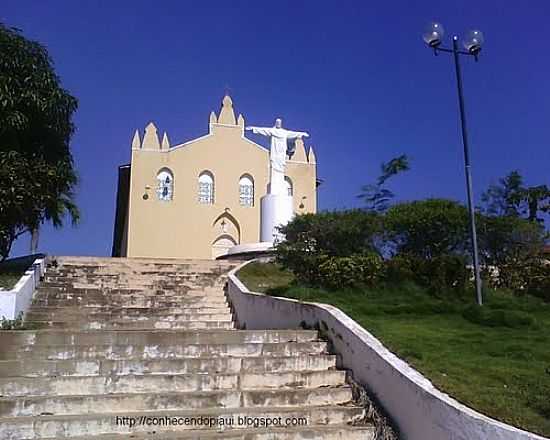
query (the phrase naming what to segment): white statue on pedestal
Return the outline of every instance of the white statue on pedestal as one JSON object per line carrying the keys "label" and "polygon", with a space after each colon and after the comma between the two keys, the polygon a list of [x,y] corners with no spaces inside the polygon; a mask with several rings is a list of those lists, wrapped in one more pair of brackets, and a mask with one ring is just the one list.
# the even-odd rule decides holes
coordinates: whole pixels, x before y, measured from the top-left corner
{"label": "white statue on pedestal", "polygon": [[271,137],[270,162],[269,190],[267,194],[261,198],[261,222],[260,241],[266,243],[274,243],[284,239],[278,228],[288,223],[294,215],[293,196],[287,193],[285,182],[285,171],[286,159],[288,147],[287,143],[288,139],[292,139],[310,136],[307,132],[299,132],[287,130],[282,128],[282,119],[276,119],[274,127],[249,127],[245,128],[253,133]]}
{"label": "white statue on pedestal", "polygon": [[271,137],[270,160],[270,177],[269,194],[278,195],[285,194],[285,183],[284,183],[286,159],[288,146],[286,140],[310,136],[307,132],[300,132],[287,130],[282,127],[282,120],[277,117],[274,127],[246,127],[246,130],[254,132],[253,133]]}

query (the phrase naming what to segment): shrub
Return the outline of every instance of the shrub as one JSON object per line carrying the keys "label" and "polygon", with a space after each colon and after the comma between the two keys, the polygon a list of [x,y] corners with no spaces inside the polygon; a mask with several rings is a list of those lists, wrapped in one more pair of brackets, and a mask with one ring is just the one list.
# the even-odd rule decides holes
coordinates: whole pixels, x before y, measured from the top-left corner
{"label": "shrub", "polygon": [[398,285],[408,281],[413,281],[415,277],[415,270],[412,257],[405,255],[397,255],[392,258],[384,262],[384,272],[383,276],[385,281],[390,284],[394,284]]}
{"label": "shrub", "polygon": [[[335,288],[352,287],[362,285],[372,286],[381,279],[390,285],[412,282],[434,294],[464,292],[469,285],[472,274],[468,267],[470,245],[467,209],[461,203],[444,199],[429,199],[393,205],[385,214],[355,210],[299,215],[281,229],[287,240],[277,244],[277,260],[283,268],[293,272],[298,281],[311,285]],[[531,293],[550,302],[550,267],[541,264],[540,253],[545,236],[544,227],[514,216],[491,216],[477,214],[480,253],[485,283],[490,287],[511,289],[518,293]],[[379,256],[392,257],[383,262]]]}
{"label": "shrub", "polygon": [[541,258],[533,257],[525,260],[503,264],[499,266],[492,277],[487,277],[490,286],[494,288],[504,288],[509,289],[517,295],[522,295],[529,294],[542,299],[547,302],[550,302],[550,263]]}
{"label": "shrub", "polygon": [[317,281],[319,285],[331,288],[337,288],[356,287],[361,285],[372,286],[377,282],[381,275],[382,263],[381,257],[375,254],[368,255],[355,255],[348,257],[327,257],[319,267],[319,277]]}
{"label": "shrub", "polygon": [[440,294],[451,291],[460,293],[465,291],[468,284],[471,273],[467,266],[466,258],[455,255],[442,255],[427,259],[412,255],[398,255],[385,263],[384,277],[387,283],[401,283],[408,280],[413,281],[420,286],[427,288],[432,294]]}
{"label": "shrub", "polygon": [[277,260],[283,268],[291,270],[299,280],[316,285],[319,281],[319,267],[332,257],[349,257],[353,255],[367,255],[376,251],[375,241],[380,231],[380,216],[374,213],[370,213],[360,210],[351,210],[338,212],[325,212],[317,214],[306,214],[297,216],[289,223],[280,230],[285,236],[285,241],[277,244]]}
{"label": "shrub", "polygon": [[541,261],[536,264],[532,264],[527,273],[526,287],[525,289],[528,294],[539,297],[545,301],[550,303],[550,264]]}
{"label": "shrub", "polygon": [[23,330],[25,329],[25,325],[23,319],[23,312],[19,312],[21,313],[14,319],[12,320],[4,318],[3,316],[0,322],[0,330]]}
{"label": "shrub", "polygon": [[540,224],[517,217],[511,216],[483,216],[479,215],[478,222],[480,256],[485,269],[485,279],[489,286],[496,288],[506,288],[518,290],[523,289],[529,281],[527,274],[540,265],[539,255],[543,246],[545,234],[544,229]]}
{"label": "shrub", "polygon": [[431,259],[425,260],[418,266],[416,278],[420,280],[420,284],[425,286],[433,293],[440,294],[449,290],[457,292],[464,292],[468,284],[471,273],[467,266],[467,262],[464,257],[456,255],[441,255]]}
{"label": "shrub", "polygon": [[458,202],[444,199],[428,199],[397,204],[389,209],[384,219],[385,238],[390,249],[394,254],[406,254],[425,259],[429,259],[443,255],[458,254],[463,254],[468,245],[468,214],[466,208]]}
{"label": "shrub", "polygon": [[516,310],[497,309],[493,309],[476,305],[469,305],[463,312],[462,316],[467,320],[473,323],[489,327],[525,328],[535,326],[536,322],[535,318],[528,313]]}

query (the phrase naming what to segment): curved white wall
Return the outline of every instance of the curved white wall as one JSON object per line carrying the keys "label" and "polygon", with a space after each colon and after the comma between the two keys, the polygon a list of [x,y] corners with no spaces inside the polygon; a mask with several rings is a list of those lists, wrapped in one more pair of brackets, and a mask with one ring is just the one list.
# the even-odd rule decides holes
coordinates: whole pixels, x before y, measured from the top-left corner
{"label": "curved white wall", "polygon": [[29,308],[36,288],[41,278],[44,274],[45,268],[45,261],[42,257],[34,261],[32,265],[25,273],[16,284],[12,290],[4,290],[0,289],[0,318],[11,320],[16,319],[20,313],[25,314]]}
{"label": "curved white wall", "polygon": [[246,263],[230,272],[227,293],[240,327],[251,329],[270,329],[297,328],[303,323],[309,326],[321,325],[341,359],[342,367],[352,371],[354,379],[366,387],[379,402],[397,425],[402,439],[412,440],[548,440],[543,437],[518,429],[485,416],[467,407],[435,388],[430,381],[384,347],[380,341],[337,308],[325,304],[307,303],[250,292],[237,278],[236,273]]}

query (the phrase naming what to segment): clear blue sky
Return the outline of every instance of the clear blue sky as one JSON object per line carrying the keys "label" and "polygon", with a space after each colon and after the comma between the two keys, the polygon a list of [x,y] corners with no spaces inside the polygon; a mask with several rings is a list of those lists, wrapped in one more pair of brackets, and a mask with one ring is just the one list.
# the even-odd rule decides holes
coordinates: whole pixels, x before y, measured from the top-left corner
{"label": "clear blue sky", "polygon": [[[412,159],[412,170],[394,180],[392,187],[401,200],[437,196],[465,200],[464,177],[453,66],[449,55],[433,56],[420,39],[426,22],[440,20],[449,35],[479,27],[487,39],[479,63],[464,59],[465,92],[471,139],[475,194],[509,171],[518,168],[531,184],[550,183],[550,62],[547,30],[550,4],[548,0],[505,1],[501,0],[421,1],[222,1],[49,1],[2,0],[0,21],[23,29],[24,35],[47,45],[64,86],[80,99],[73,149],[80,180],[78,203],[84,216],[79,227],[54,231],[48,227],[42,232],[40,250],[53,254],[109,255],[111,247],[116,188],[117,165],[129,162],[131,133],[151,120],[168,133],[173,144],[205,134],[210,110],[218,110],[225,88],[229,86],[237,111],[243,113],[248,124],[269,124],[280,115],[288,128],[309,131],[319,162],[318,174],[325,182],[318,192],[321,210],[359,206],[356,196],[361,185],[375,180],[381,162],[405,152]],[[27,237],[15,246],[15,254],[27,252]]]}

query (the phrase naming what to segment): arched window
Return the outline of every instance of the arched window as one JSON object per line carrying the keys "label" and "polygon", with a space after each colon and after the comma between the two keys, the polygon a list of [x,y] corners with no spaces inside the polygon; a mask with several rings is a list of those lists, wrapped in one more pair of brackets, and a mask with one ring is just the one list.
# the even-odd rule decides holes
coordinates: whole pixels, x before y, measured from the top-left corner
{"label": "arched window", "polygon": [[289,196],[293,196],[293,184],[290,178],[286,176],[285,176],[284,180],[287,194]]}
{"label": "arched window", "polygon": [[203,171],[199,176],[199,180],[198,199],[200,203],[205,204],[214,204],[214,178],[212,174],[207,171]]}
{"label": "arched window", "polygon": [[243,175],[239,181],[239,195],[240,205],[243,206],[250,207],[254,206],[254,183],[252,177],[248,175]]}
{"label": "arched window", "polygon": [[171,171],[167,169],[162,169],[157,175],[157,196],[159,200],[164,201],[171,201],[173,197],[174,180],[173,175]]}

